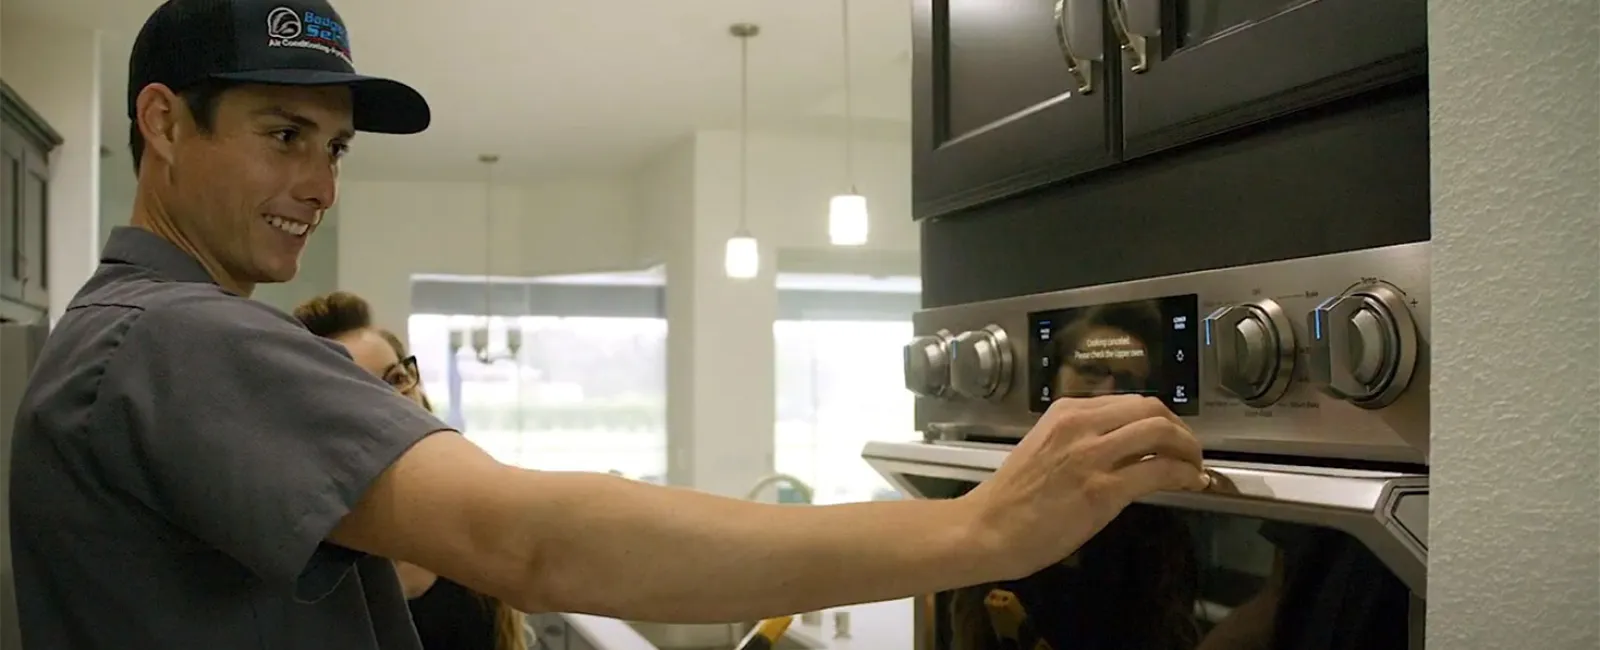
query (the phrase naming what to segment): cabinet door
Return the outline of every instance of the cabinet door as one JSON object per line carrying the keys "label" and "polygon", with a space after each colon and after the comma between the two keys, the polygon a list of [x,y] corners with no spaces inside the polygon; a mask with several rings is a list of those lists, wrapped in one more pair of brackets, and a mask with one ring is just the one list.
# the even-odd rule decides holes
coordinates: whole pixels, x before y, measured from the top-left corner
{"label": "cabinet door", "polygon": [[22,258],[17,266],[21,269],[22,301],[35,306],[45,307],[49,306],[47,265],[48,259],[48,239],[47,226],[49,211],[49,190],[50,182],[46,158],[41,153],[29,150],[23,161],[20,194],[21,212],[19,220],[21,226],[19,235]]}
{"label": "cabinet door", "polygon": [[22,301],[22,291],[20,279],[22,275],[21,260],[22,206],[21,190],[25,155],[19,132],[6,125],[0,125],[0,298]]}
{"label": "cabinet door", "polygon": [[1426,0],[1108,0],[1114,35],[1122,43],[1124,152],[1132,157],[1426,73]]}
{"label": "cabinet door", "polygon": [[914,0],[913,53],[913,197],[915,218],[932,217],[1023,191],[1111,163],[1117,154],[1107,120],[1110,97],[1103,60],[1105,30],[1103,0]]}

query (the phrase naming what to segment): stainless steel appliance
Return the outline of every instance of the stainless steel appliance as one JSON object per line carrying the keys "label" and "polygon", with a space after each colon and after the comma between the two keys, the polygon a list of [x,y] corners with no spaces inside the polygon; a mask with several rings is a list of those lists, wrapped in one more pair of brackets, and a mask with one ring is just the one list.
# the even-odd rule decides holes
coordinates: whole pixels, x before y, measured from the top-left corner
{"label": "stainless steel appliance", "polygon": [[0,650],[20,650],[21,646],[9,537],[9,488],[11,464],[11,445],[16,411],[24,389],[48,330],[48,323],[40,316],[36,322],[19,323],[0,316]]}
{"label": "stainless steel appliance", "polygon": [[1204,443],[1215,488],[1205,493],[1159,494],[1134,505],[1069,559],[1025,579],[930,595],[918,605],[918,650],[1227,650],[1373,650],[1421,648],[1426,573],[1428,472],[1428,244],[1424,242],[925,310],[914,317],[916,338],[905,347],[906,386],[917,394],[916,421],[925,438],[921,443],[873,443],[863,453],[868,463],[909,496],[928,499],[957,497],[989,476],[1052,400],[1062,396],[1133,392],[1157,396],[1187,421]]}

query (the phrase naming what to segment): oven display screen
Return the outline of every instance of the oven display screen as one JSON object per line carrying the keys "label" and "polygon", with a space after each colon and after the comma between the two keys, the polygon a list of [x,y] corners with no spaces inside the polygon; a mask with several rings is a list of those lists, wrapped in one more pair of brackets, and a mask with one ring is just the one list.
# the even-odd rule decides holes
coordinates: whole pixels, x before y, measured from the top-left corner
{"label": "oven display screen", "polygon": [[1029,314],[1030,409],[1042,414],[1053,400],[1064,397],[1087,397],[1106,394],[1136,393],[1160,397],[1177,416],[1192,416],[1200,414],[1198,333],[1201,326],[1196,295],[1190,294],[1143,300],[1076,307]]}

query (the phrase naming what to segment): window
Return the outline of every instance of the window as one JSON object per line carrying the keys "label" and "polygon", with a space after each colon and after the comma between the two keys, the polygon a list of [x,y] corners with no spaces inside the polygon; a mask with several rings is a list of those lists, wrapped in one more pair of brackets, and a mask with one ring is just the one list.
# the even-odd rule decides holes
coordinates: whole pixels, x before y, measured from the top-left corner
{"label": "window", "polygon": [[813,485],[816,503],[837,503],[900,498],[897,492],[861,458],[862,447],[869,441],[909,441],[921,438],[914,428],[914,396],[903,387],[901,347],[912,337],[911,313],[918,299],[915,290],[898,292],[800,289],[780,291],[780,320],[774,323],[776,358],[776,415],[775,470],[793,475]]}
{"label": "window", "polygon": [[[666,320],[658,317],[574,316],[528,316],[494,317],[489,322],[491,356],[485,363],[471,346],[471,335],[458,334],[484,322],[482,315],[414,314],[409,322],[411,344],[435,410],[500,461],[533,469],[611,472],[639,480],[664,483],[666,470],[665,382]],[[509,327],[521,332],[521,345],[514,355],[507,349]]]}

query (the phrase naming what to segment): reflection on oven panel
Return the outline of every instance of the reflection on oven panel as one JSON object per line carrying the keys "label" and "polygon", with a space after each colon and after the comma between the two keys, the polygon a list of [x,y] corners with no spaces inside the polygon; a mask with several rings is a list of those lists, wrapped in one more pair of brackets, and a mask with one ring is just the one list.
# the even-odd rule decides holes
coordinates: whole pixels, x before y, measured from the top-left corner
{"label": "reflection on oven panel", "polygon": [[939,606],[944,610],[934,647],[946,650],[1405,650],[1410,636],[1410,591],[1364,545],[1340,531],[1282,522],[1134,504],[1071,557],[1021,580],[980,585],[939,595]]}
{"label": "reflection on oven panel", "polygon": [[1198,330],[1189,324],[1196,320],[1198,299],[1194,294],[1033,312],[1028,316],[1033,337],[1028,345],[1033,398],[1029,408],[1042,414],[1055,399],[1131,393],[1161,398],[1177,416],[1197,415],[1199,404],[1195,389],[1199,385]]}

